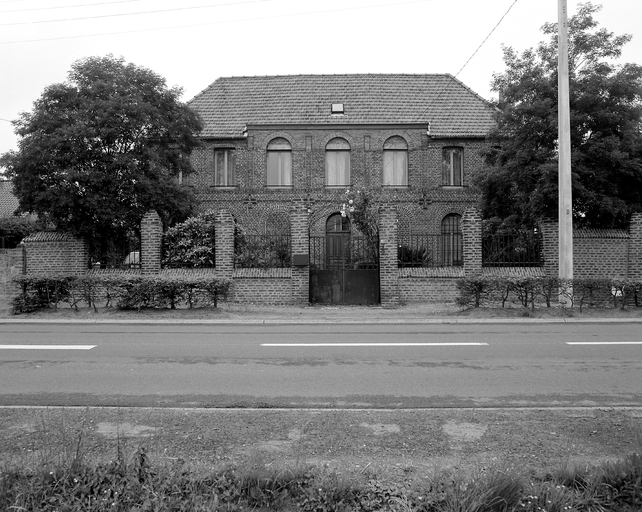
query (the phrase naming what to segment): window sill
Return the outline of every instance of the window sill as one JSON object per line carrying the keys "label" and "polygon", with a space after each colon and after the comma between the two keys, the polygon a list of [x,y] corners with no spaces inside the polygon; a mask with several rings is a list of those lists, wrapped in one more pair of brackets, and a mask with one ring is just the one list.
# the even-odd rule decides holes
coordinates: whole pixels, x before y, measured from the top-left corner
{"label": "window sill", "polygon": [[469,187],[462,185],[442,185],[441,188],[445,190],[463,190]]}
{"label": "window sill", "polygon": [[210,188],[217,190],[236,190],[240,187],[237,185],[229,185],[225,186],[221,185],[211,185]]}
{"label": "window sill", "polygon": [[412,188],[408,185],[382,185],[383,188],[388,189],[407,189]]}
{"label": "window sill", "polygon": [[324,185],[324,188],[330,190],[336,190],[349,189],[353,186],[350,184],[347,184],[343,185]]}
{"label": "window sill", "polygon": [[272,190],[291,190],[294,188],[293,185],[267,185],[266,188]]}

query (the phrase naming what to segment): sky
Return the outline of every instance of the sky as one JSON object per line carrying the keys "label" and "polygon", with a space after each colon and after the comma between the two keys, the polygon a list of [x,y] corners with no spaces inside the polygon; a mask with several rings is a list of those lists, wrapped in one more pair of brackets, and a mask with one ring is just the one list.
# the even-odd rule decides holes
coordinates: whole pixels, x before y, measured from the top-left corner
{"label": "sky", "polygon": [[[164,76],[168,85],[183,88],[182,101],[188,101],[220,77],[298,74],[396,73],[451,73],[484,98],[492,99],[490,84],[493,74],[504,71],[501,45],[511,46],[520,52],[545,39],[540,29],[545,22],[557,22],[559,0],[180,0],[0,0],[0,154],[18,147],[11,121],[30,109],[48,85],[64,82],[72,64],[82,58],[112,54]],[[628,33],[634,38],[625,48],[621,61],[642,64],[642,0],[593,0],[604,7],[596,16],[601,26],[618,35]],[[578,1],[567,0],[569,16],[577,11]]]}

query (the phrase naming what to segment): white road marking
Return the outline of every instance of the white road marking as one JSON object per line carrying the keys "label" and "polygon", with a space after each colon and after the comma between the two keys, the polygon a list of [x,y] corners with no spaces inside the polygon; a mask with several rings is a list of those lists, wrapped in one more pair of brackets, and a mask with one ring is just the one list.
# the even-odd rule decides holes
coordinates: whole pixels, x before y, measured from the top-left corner
{"label": "white road marking", "polygon": [[96,347],[96,345],[0,345],[0,350],[8,350],[12,349],[27,350],[90,350]]}
{"label": "white road marking", "polygon": [[566,342],[567,345],[642,345],[642,341],[620,341],[618,342]]}
{"label": "white road marking", "polygon": [[478,342],[466,342],[458,343],[454,342],[450,343],[406,343],[402,342],[366,343],[359,343],[337,342],[335,343],[264,343],[260,346],[271,347],[391,347],[389,346],[400,347],[408,346],[412,347],[417,346],[481,346],[488,345],[488,343]]}

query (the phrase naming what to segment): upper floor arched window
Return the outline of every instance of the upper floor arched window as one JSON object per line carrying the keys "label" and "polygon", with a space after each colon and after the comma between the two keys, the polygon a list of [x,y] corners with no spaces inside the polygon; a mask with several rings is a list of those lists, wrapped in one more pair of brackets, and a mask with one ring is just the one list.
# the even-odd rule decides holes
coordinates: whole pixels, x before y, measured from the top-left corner
{"label": "upper floor arched window", "polygon": [[272,186],[276,187],[292,185],[292,149],[291,145],[287,139],[280,137],[272,140],[267,147],[267,186]]}
{"label": "upper floor arched window", "polygon": [[399,136],[393,136],[385,141],[383,149],[383,186],[408,186],[408,147],[404,138]]}
{"label": "upper floor arched window", "polygon": [[326,144],[325,161],[325,184],[330,187],[335,186],[346,186],[350,185],[350,145],[344,138],[334,138]]}

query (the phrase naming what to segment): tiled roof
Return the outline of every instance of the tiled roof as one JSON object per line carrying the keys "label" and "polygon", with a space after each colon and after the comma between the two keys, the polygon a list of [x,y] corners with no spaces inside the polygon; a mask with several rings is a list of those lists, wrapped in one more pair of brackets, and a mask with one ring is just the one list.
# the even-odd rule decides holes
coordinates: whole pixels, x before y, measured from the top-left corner
{"label": "tiled roof", "polygon": [[[359,75],[303,75],[219,78],[187,104],[200,114],[204,123],[202,137],[240,137],[245,125],[286,124],[322,125],[335,124],[430,124],[432,135],[438,137],[484,137],[493,124],[493,106],[449,74],[406,75],[400,74],[363,74]],[[345,115],[331,115],[330,108],[332,103],[344,103]]]}
{"label": "tiled roof", "polygon": [[15,211],[18,207],[18,201],[17,197],[13,193],[13,187],[11,181],[0,181],[0,218],[13,216]]}

